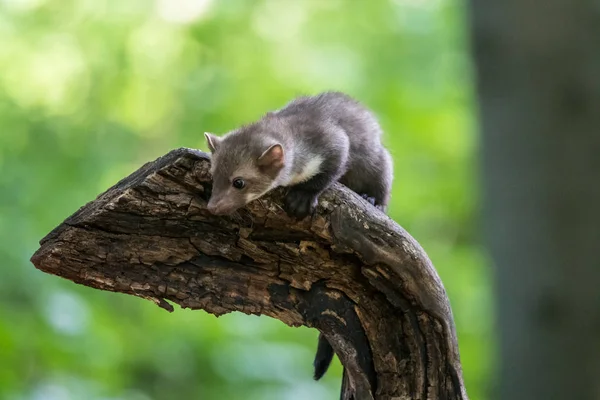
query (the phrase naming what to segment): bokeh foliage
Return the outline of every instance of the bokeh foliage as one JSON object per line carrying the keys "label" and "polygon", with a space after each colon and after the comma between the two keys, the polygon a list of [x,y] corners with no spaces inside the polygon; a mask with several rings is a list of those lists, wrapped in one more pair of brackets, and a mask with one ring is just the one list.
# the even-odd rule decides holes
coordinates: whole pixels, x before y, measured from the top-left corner
{"label": "bokeh foliage", "polygon": [[337,398],[342,370],[337,362],[323,382],[311,382],[311,365],[317,331],[289,328],[274,320],[238,314],[215,318],[204,313],[177,309],[172,315],[141,299],[93,290],[38,272],[28,261],[40,238],[76,209],[143,164],[179,146],[205,148],[202,131],[222,133],[282,105],[296,95],[332,89],[346,91],[372,108],[381,120],[395,163],[395,182],[390,215],[419,240],[436,265],[452,301],[467,387],[472,399],[487,399],[493,353],[490,279],[479,241],[475,176],[477,138],[473,118],[472,74],[467,47],[464,5],[454,0],[312,0],[228,1],[192,0],[0,0],[0,325],[0,399],[262,399],[316,399]]}

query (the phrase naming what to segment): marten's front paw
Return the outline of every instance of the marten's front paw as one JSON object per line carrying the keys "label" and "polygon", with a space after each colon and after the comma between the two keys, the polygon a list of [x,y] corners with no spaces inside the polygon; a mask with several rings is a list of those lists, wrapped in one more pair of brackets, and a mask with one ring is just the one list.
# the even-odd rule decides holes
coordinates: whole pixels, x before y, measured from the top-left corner
{"label": "marten's front paw", "polygon": [[286,196],[285,201],[285,210],[290,216],[302,219],[312,214],[317,204],[317,197],[314,193],[291,189]]}
{"label": "marten's front paw", "polygon": [[363,194],[360,196],[372,205],[374,206],[376,205],[375,203],[376,201],[374,197],[370,197],[366,194]]}
{"label": "marten's front paw", "polygon": [[362,194],[361,197],[374,206],[378,209],[384,212],[386,211],[386,206],[376,202],[376,200],[374,197],[370,197],[366,194]]}

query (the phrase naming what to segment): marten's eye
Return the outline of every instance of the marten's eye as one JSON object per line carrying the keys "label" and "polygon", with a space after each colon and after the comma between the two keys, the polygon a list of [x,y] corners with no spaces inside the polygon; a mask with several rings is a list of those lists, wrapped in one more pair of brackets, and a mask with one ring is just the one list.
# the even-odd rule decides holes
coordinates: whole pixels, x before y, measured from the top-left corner
{"label": "marten's eye", "polygon": [[235,178],[232,183],[233,187],[237,189],[241,189],[245,187],[245,181],[241,178]]}

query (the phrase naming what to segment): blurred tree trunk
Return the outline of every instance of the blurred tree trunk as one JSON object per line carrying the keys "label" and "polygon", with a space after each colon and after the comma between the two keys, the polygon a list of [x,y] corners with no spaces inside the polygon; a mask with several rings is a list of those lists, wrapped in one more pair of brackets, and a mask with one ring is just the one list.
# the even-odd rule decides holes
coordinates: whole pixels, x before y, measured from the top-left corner
{"label": "blurred tree trunk", "polygon": [[471,0],[473,41],[477,67],[480,111],[483,134],[483,174],[485,221],[492,256],[496,269],[501,359],[500,392],[502,399],[566,399],[580,400],[600,398],[600,204],[600,2],[592,1],[551,0],[547,2]]}

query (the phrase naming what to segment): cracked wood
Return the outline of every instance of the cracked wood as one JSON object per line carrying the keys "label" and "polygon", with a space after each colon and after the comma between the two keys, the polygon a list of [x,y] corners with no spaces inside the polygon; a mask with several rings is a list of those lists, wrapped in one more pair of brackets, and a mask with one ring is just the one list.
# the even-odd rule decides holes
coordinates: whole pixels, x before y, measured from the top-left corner
{"label": "cracked wood", "polygon": [[403,228],[339,183],[322,195],[315,216],[301,221],[292,220],[281,210],[282,188],[254,202],[230,217],[216,217],[205,210],[211,187],[208,155],[192,149],[177,149],[144,166],[80,209],[42,239],[40,248],[31,259],[38,269],[93,288],[129,294],[150,300],[172,312],[171,302],[190,309],[202,309],[217,316],[234,311],[271,316],[291,326],[305,325],[316,328],[326,335],[345,368],[342,399],[466,399],[452,312],[443,286],[434,268],[420,245]]}

